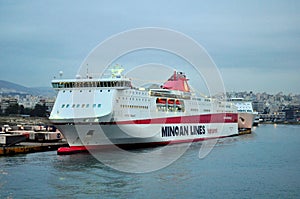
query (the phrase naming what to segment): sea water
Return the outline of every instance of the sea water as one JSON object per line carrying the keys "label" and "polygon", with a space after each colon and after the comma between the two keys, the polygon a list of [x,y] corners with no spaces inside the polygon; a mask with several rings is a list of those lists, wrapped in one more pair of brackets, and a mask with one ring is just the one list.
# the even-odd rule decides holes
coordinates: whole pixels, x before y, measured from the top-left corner
{"label": "sea water", "polygon": [[[120,172],[105,165],[88,153],[68,155],[57,155],[55,151],[5,157],[0,157],[0,198],[300,198],[300,126],[286,125],[261,125],[251,134],[220,139],[209,154],[203,158],[199,159],[199,150],[204,142],[193,143],[185,153],[176,161],[162,169],[148,173],[137,174]],[[146,153],[156,149],[150,148],[134,151]]]}

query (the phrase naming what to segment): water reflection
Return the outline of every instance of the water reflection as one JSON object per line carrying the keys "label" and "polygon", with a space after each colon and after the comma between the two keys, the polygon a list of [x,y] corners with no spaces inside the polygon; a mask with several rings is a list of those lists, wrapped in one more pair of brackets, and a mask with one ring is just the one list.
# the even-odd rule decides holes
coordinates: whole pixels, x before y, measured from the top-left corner
{"label": "water reflection", "polygon": [[[76,194],[76,197],[83,197],[88,194],[90,197],[105,198],[103,197],[122,198],[126,198],[131,197],[132,193],[140,188],[140,184],[134,175],[125,174],[112,169],[106,166],[100,162],[91,155],[87,153],[82,153],[80,154],[76,154],[64,156],[60,156],[53,162],[53,166],[55,169],[53,172],[53,177],[50,182],[51,186],[56,190],[60,190],[59,193],[64,192],[63,195],[69,195]],[[58,173],[61,176],[57,176]]]}

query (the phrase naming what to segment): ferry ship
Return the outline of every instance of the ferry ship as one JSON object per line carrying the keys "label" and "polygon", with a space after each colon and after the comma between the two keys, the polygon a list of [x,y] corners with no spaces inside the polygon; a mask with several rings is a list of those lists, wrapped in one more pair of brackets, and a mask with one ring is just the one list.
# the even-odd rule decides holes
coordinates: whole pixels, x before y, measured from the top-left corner
{"label": "ferry ship", "polygon": [[53,79],[52,84],[53,88],[58,91],[57,97],[49,119],[63,134],[69,144],[69,148],[60,148],[57,154],[65,154],[92,149],[96,149],[110,146],[110,145],[134,147],[138,147],[200,141],[206,139],[219,138],[238,135],[238,116],[236,107],[232,103],[225,101],[221,101],[206,97],[198,97],[191,89],[188,83],[188,79],[184,73],[175,71],[171,76],[164,84],[157,88],[134,87],[130,79],[122,75],[123,69],[111,69],[109,77],[104,77],[96,78],[92,77],[69,79]]}
{"label": "ferry ship", "polygon": [[233,103],[237,108],[238,112],[238,128],[240,132],[251,132],[251,130],[253,126],[255,118],[258,114],[258,113],[253,111],[252,102],[250,101],[245,101],[244,98],[230,98],[229,101]]}

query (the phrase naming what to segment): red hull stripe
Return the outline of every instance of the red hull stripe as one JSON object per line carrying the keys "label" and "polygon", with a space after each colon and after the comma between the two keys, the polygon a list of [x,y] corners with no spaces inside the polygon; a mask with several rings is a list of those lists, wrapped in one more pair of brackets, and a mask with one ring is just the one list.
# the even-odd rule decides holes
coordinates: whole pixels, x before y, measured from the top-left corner
{"label": "red hull stripe", "polygon": [[182,116],[163,118],[145,119],[141,120],[123,121],[115,122],[118,124],[172,124],[191,123],[233,123],[237,122],[237,118],[238,118],[237,114],[225,114],[221,113],[219,114],[210,114],[204,115],[186,116]]}
{"label": "red hull stripe", "polygon": [[[128,149],[133,148],[142,148],[149,147],[162,146],[170,144],[177,144],[182,143],[197,142],[212,139],[223,138],[227,137],[236,136],[237,135],[232,135],[230,136],[223,136],[204,138],[199,138],[184,140],[175,140],[171,141],[155,142],[144,143],[124,144],[118,144],[117,146],[119,147]],[[86,152],[89,150],[96,150],[107,149],[112,148],[112,145],[90,145],[88,146],[78,146],[62,147],[57,150],[57,154],[62,155],[66,154],[70,154],[77,153]]]}
{"label": "red hull stripe", "polygon": [[[164,118],[154,118],[150,119],[132,120],[123,121],[111,122],[74,122],[75,124],[88,125],[93,124],[108,125],[112,125],[116,124],[120,125],[129,124],[174,124],[195,123],[203,123],[201,124],[210,123],[237,123],[238,119],[238,114],[236,113],[218,113],[214,114],[199,115],[189,116],[180,116]],[[62,123],[56,122],[58,123],[53,123],[58,125],[71,124],[68,122]]]}

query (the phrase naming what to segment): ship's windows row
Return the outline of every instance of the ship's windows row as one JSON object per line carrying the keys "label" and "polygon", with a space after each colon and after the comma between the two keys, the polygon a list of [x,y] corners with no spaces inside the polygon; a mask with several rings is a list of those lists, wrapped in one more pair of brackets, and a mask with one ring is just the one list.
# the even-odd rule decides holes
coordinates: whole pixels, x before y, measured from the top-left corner
{"label": "ship's windows row", "polygon": [[[104,90],[105,91],[110,92],[109,88],[108,90]],[[67,90],[63,90],[63,93],[67,92],[65,91]],[[100,90],[98,91],[103,92],[103,90]],[[83,92],[83,90],[80,90],[80,92]],[[72,90],[68,91],[71,92],[72,92]],[[90,93],[92,90],[89,90]]]}
{"label": "ship's windows row", "polygon": [[248,110],[238,109],[239,112],[252,112],[252,110]]}
{"label": "ship's windows row", "polygon": [[[72,106],[69,104],[63,104],[62,103],[61,108],[89,108],[90,106],[90,104],[72,104]],[[93,104],[92,107],[95,108],[101,108],[101,104]]]}
{"label": "ship's windows row", "polygon": [[199,112],[199,109],[193,108],[191,108],[191,111]]}
{"label": "ship's windows row", "polygon": [[210,109],[205,109],[202,111],[206,112],[210,112]]}
{"label": "ship's windows row", "polygon": [[[130,98],[126,97],[122,97],[122,100],[126,100],[135,101],[150,101],[150,99],[143,98],[139,98],[129,97]],[[119,99],[121,99],[120,96]]]}
{"label": "ship's windows row", "polygon": [[161,105],[157,105],[157,111],[168,112],[184,112],[184,108],[183,108],[179,106],[171,106]]}
{"label": "ship's windows row", "polygon": [[147,109],[150,107],[146,106],[132,105],[120,105],[122,109],[123,108],[134,108],[143,109]]}
{"label": "ship's windows row", "polygon": [[203,100],[200,98],[192,98],[192,100],[201,101]]}
{"label": "ship's windows row", "polygon": [[90,82],[56,82],[52,83],[53,88],[72,88],[89,87],[131,87],[131,85],[130,81],[92,81]]}
{"label": "ship's windows row", "polygon": [[147,93],[146,92],[136,91],[125,91],[126,94],[137,95],[147,95]]}

